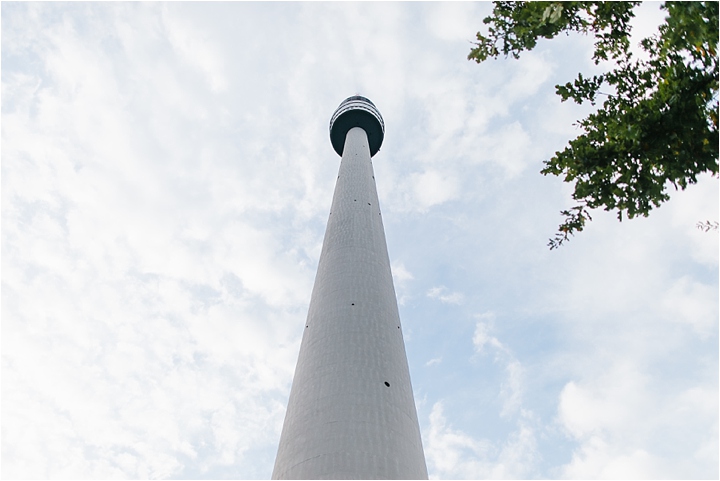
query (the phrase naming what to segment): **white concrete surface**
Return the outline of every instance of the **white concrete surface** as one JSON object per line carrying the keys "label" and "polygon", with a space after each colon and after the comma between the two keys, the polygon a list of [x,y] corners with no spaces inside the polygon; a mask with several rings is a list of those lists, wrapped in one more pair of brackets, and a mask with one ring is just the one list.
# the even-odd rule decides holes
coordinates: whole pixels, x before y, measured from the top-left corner
{"label": "white concrete surface", "polygon": [[272,479],[427,479],[427,473],[383,227],[366,133],[356,126],[347,135],[304,333]]}

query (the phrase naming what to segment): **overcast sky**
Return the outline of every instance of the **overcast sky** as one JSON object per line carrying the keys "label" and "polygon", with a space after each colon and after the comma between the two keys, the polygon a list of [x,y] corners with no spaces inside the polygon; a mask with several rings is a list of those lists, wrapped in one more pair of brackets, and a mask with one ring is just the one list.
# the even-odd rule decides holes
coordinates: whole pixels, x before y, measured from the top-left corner
{"label": "overcast sky", "polygon": [[[2,3],[2,477],[16,478],[270,478],[339,164],[329,140],[328,124],[334,109],[349,95],[362,94],[375,102],[386,122],[385,142],[374,164],[429,474],[434,478],[718,478],[718,233],[697,230],[698,221],[718,220],[718,179],[705,175],[648,217],[619,223],[613,213],[595,212],[588,228],[560,250],[548,251],[547,242],[562,220],[559,211],[572,206],[571,186],[540,174],[542,163],[580,132],[572,125],[591,108],[559,101],[553,86],[597,69],[591,62],[592,39],[575,35],[542,42],[519,60],[501,59],[478,65],[465,59],[491,5],[487,3]],[[656,3],[639,9],[634,42],[654,32],[663,15]]]}

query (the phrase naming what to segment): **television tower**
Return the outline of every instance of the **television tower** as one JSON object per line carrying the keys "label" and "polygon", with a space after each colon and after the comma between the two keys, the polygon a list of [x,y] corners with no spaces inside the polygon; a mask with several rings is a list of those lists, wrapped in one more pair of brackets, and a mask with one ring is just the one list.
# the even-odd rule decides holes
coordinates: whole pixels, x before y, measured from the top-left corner
{"label": "television tower", "polygon": [[371,159],[379,150],[384,137],[384,122],[375,105],[363,96],[352,96],[343,101],[330,120],[330,137],[333,148],[342,157],[305,327],[272,477],[276,479],[428,479],[393,283]]}

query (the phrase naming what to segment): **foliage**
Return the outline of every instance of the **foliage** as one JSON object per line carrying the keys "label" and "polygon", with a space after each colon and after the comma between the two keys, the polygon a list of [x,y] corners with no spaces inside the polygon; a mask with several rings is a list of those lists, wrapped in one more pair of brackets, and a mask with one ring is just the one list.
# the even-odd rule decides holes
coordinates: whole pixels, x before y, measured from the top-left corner
{"label": "foliage", "polygon": [[667,2],[662,7],[668,14],[657,34],[642,41],[640,45],[649,55],[649,60],[634,59],[630,50],[630,21],[638,2],[495,2],[492,16],[483,19],[490,29],[487,35],[477,33],[477,42],[468,57],[479,63],[502,54],[519,58],[521,51],[534,49],[539,38],[551,39],[561,33],[577,32],[595,35],[594,63],[609,67],[606,73],[587,78],[580,73],[574,81],[555,87],[563,102],[570,99],[580,104],[590,102],[593,106],[601,94],[604,100],[595,113],[578,122],[584,133],[569,142],[569,146],[546,162],[542,173],[564,176],[564,182],[575,182],[573,199],[579,204],[562,212],[565,219],[554,239],[549,242],[550,249],[558,247],[572,235],[583,230],[591,209],[600,208],[617,211],[618,218],[644,216],[669,198],[668,187],[684,189],[703,172],[718,173],[718,2]]}
{"label": "foliage", "polygon": [[717,221],[707,221],[707,220],[704,222],[698,222],[696,225],[697,228],[705,232],[714,231],[718,231],[720,228],[720,223]]}

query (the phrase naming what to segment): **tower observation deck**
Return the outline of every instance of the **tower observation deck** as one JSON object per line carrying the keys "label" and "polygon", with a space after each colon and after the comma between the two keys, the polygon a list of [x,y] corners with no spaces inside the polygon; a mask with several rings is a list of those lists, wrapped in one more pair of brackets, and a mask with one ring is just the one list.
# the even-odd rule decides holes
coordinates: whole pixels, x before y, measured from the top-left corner
{"label": "tower observation deck", "polygon": [[272,477],[276,479],[428,479],[392,277],[371,159],[379,150],[384,138],[384,123],[379,111],[371,101],[361,96],[353,96],[342,102],[331,118],[330,135],[333,148],[342,157],[296,368]]}

